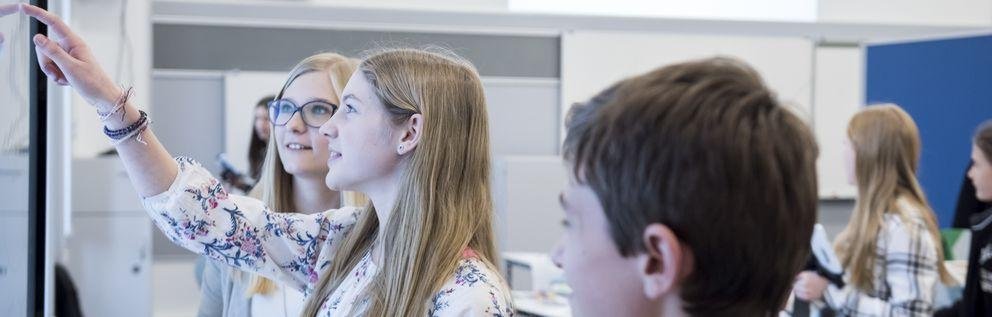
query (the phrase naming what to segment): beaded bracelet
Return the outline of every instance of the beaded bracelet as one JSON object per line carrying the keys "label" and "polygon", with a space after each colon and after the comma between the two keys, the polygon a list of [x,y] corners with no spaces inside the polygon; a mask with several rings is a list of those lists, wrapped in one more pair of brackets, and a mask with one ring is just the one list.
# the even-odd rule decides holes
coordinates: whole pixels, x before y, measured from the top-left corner
{"label": "beaded bracelet", "polygon": [[124,139],[140,128],[147,123],[148,118],[146,113],[139,109],[140,118],[135,122],[124,128],[115,130],[110,130],[108,127],[104,126],[104,132],[106,136],[113,140],[119,140]]}

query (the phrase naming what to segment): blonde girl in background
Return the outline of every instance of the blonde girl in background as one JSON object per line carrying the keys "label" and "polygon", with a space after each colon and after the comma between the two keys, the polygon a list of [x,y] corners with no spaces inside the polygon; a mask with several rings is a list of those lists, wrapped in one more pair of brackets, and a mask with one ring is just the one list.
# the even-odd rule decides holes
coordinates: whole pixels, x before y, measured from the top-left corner
{"label": "blonde girl in background", "polygon": [[795,296],[808,301],[822,300],[843,316],[931,316],[934,310],[934,297],[938,281],[949,281],[949,276],[944,266],[943,250],[936,218],[916,178],[921,146],[917,126],[910,116],[898,106],[890,104],[866,107],[853,117],[848,126],[847,168],[849,180],[857,185],[858,195],[850,221],[835,241],[835,248],[846,271],[844,287],[828,286],[827,280],[811,271],[801,272],[794,286]]}

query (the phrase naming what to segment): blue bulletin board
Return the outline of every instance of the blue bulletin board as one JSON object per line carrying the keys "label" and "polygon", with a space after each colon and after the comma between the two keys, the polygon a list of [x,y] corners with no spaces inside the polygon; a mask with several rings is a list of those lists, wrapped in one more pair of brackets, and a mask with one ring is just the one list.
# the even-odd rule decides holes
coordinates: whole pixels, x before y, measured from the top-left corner
{"label": "blue bulletin board", "polygon": [[919,179],[942,227],[949,227],[953,220],[956,202],[970,159],[971,139],[975,129],[983,120],[992,119],[992,35],[971,36],[868,45],[865,50],[866,60],[866,104],[891,102],[900,105],[913,117],[919,128],[923,146],[919,172]]}

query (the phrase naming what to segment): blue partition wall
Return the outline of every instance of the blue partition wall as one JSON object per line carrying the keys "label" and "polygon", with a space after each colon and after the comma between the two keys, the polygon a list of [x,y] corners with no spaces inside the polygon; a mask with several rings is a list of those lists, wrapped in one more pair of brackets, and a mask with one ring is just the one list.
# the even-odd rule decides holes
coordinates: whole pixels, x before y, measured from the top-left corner
{"label": "blue partition wall", "polygon": [[992,119],[992,35],[974,36],[872,45],[866,46],[866,104],[892,102],[900,105],[912,116],[918,125],[923,144],[919,178],[942,227],[947,227],[951,224],[958,194],[970,160],[971,138],[975,129],[983,120]]}

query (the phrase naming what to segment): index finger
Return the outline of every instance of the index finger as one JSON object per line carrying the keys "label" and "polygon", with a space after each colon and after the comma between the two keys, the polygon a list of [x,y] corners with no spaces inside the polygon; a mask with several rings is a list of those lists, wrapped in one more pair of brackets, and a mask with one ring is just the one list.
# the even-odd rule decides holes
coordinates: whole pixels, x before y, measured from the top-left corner
{"label": "index finger", "polygon": [[71,30],[58,16],[36,6],[29,4],[22,4],[20,7],[24,13],[35,18],[50,27],[50,32],[59,37],[64,38],[75,38],[75,34]]}

